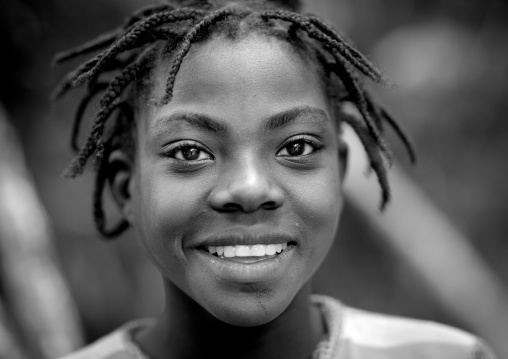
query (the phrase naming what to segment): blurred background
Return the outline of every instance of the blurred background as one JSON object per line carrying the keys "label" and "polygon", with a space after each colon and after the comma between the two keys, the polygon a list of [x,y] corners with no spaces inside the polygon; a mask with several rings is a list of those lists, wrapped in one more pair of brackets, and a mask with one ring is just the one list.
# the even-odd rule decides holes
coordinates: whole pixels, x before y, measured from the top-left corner
{"label": "blurred background", "polygon": [[[484,337],[503,358],[508,356],[508,305],[506,298],[508,283],[508,165],[508,100],[508,2],[500,0],[314,0],[307,3],[307,9],[322,16],[341,30],[391,78],[401,83],[397,89],[372,89],[413,137],[419,152],[419,164],[412,168],[395,137],[390,135],[397,158],[396,167],[404,181],[417,184],[419,196],[455,230],[456,240],[452,243],[436,238],[429,227],[429,243],[437,243],[431,252],[419,251],[419,244],[401,251],[404,243],[390,241],[390,230],[382,231],[368,210],[353,199],[346,207],[337,242],[316,278],[315,292],[330,294],[355,307],[451,324]],[[131,233],[113,242],[103,242],[95,230],[91,214],[93,178],[90,172],[76,180],[63,180],[60,175],[72,158],[69,143],[72,119],[81,92],[77,91],[55,105],[48,100],[51,90],[73,65],[51,68],[51,59],[55,53],[81,43],[120,24],[131,11],[149,2],[144,0],[0,0],[0,101],[4,108],[0,130],[0,201],[22,217],[15,233],[7,229],[14,223],[0,203],[0,243],[2,272],[0,288],[0,356],[16,351],[18,357],[52,357],[98,338],[131,319],[156,315],[163,308],[159,276],[143,256]],[[23,196],[9,196],[10,190],[1,188],[3,174],[6,182],[8,166],[18,166],[18,172],[35,189],[32,199],[36,200],[42,222],[36,222],[20,204]],[[453,265],[456,252],[466,250],[468,259]],[[39,255],[50,258],[34,266],[26,261]],[[38,310],[42,304],[51,306],[45,320]],[[43,299],[34,294],[25,300],[36,282]],[[53,330],[56,334],[43,340],[34,333],[48,333]],[[409,214],[391,223],[388,227],[410,220]],[[118,218],[112,205],[107,204],[111,218]],[[57,296],[46,288],[56,288],[65,294]],[[11,238],[27,233],[27,242]],[[52,320],[53,329],[40,330]],[[69,338],[59,338],[63,327]],[[431,270],[443,267],[443,276]],[[372,209],[376,207],[378,198],[372,198]],[[448,275],[452,267],[456,277]],[[23,186],[20,193],[30,192]],[[438,267],[437,262],[451,266]]]}

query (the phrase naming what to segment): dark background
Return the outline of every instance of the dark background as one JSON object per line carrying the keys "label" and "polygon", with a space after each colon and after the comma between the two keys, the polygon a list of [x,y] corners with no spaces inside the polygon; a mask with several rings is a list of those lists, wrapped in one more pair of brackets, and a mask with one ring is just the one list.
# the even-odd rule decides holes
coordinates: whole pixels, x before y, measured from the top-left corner
{"label": "dark background", "polygon": [[[308,5],[308,9],[323,16],[344,32],[392,78],[401,82],[399,89],[378,91],[381,98],[411,133],[419,149],[420,161],[417,167],[410,169],[401,149],[395,144],[398,163],[464,234],[506,288],[508,284],[508,215],[508,120],[508,4],[503,0],[318,0]],[[61,266],[78,306],[88,342],[97,338],[130,319],[155,315],[161,308],[161,291],[156,273],[142,256],[131,234],[111,243],[102,243],[95,231],[91,214],[92,177],[90,172],[78,180],[62,180],[60,174],[72,158],[68,143],[72,118],[79,92],[54,105],[48,100],[50,91],[72,65],[54,69],[50,64],[52,56],[58,51],[74,46],[119,24],[126,15],[147,1],[139,0],[0,0],[0,100],[11,115],[12,123],[18,131],[41,199],[51,218],[56,233],[55,242]],[[340,238],[318,278],[316,291],[331,293],[351,305],[371,310],[445,322],[475,332],[464,320],[453,315],[440,303],[409,266],[380,239],[374,229],[360,212],[348,205],[343,221]],[[496,350],[507,353],[508,348],[497,345]],[[508,304],[504,302],[505,316],[508,312]]]}

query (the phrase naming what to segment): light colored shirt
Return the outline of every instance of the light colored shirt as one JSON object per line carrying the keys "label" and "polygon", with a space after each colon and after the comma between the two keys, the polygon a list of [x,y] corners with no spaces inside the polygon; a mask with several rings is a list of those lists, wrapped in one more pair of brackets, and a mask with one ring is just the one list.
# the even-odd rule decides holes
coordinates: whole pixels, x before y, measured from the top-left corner
{"label": "light colored shirt", "polygon": [[[325,335],[318,345],[313,354],[313,359],[496,359],[490,350],[475,336],[461,330],[437,323],[369,312],[345,306],[336,299],[321,295],[312,295],[311,300],[320,310],[324,319],[327,330]],[[61,359],[151,359],[137,345],[132,339],[136,332],[153,324],[155,320],[141,320],[129,323],[94,343]]]}

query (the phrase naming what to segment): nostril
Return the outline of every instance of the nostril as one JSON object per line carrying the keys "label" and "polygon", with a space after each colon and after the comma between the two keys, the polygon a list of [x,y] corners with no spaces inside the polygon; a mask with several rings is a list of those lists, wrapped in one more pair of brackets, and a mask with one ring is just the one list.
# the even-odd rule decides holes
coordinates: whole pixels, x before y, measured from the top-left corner
{"label": "nostril", "polygon": [[222,206],[222,210],[227,211],[225,212],[230,212],[243,211],[243,207],[240,205],[236,203],[227,203]]}
{"label": "nostril", "polygon": [[264,209],[269,209],[269,210],[278,208],[279,207],[275,201],[269,201],[264,203],[260,206],[260,207]]}
{"label": "nostril", "polygon": [[237,203],[231,202],[224,204],[221,208],[222,211],[227,212],[249,212],[254,211],[260,209],[271,210],[275,209],[279,207],[275,201],[268,201],[263,203],[259,206],[253,207],[251,208],[247,206],[241,206],[243,205]]}

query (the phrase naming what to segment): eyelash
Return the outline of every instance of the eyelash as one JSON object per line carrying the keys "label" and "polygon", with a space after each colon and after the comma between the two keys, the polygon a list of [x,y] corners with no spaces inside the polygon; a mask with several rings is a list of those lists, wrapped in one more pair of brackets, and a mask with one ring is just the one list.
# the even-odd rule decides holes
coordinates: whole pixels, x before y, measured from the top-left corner
{"label": "eyelash", "polygon": [[[167,150],[164,154],[165,157],[168,157],[174,160],[184,162],[195,162],[211,160],[215,160],[215,157],[202,145],[197,142],[188,140],[177,143]],[[322,144],[306,136],[300,135],[300,136],[289,138],[277,152],[275,156],[282,157],[295,158],[309,156],[323,148]],[[303,143],[303,154],[295,155],[291,155],[288,150],[288,146],[298,143]],[[196,149],[199,155],[197,159],[186,159],[184,153],[184,149]],[[308,150],[307,146],[312,147],[310,153],[304,153]],[[207,158],[200,158],[204,153]],[[287,154],[281,154],[284,150]]]}
{"label": "eyelash", "polygon": [[[306,136],[298,136],[288,139],[284,144],[277,152],[277,157],[287,157],[291,158],[300,157],[310,156],[317,152],[323,148],[323,144],[320,143]],[[290,145],[298,143],[299,142],[303,143],[304,147],[304,153],[299,155],[293,155],[289,154],[288,149]],[[306,154],[306,146],[312,146],[312,152]],[[285,150],[287,154],[280,154]]]}
{"label": "eyelash", "polygon": [[[193,141],[182,141],[173,146],[167,150],[164,154],[164,156],[168,157],[177,161],[188,162],[194,162],[211,160],[215,159],[213,155],[202,145],[197,142]],[[184,149],[197,149],[200,158],[204,153],[208,158],[186,159],[184,156]]]}

